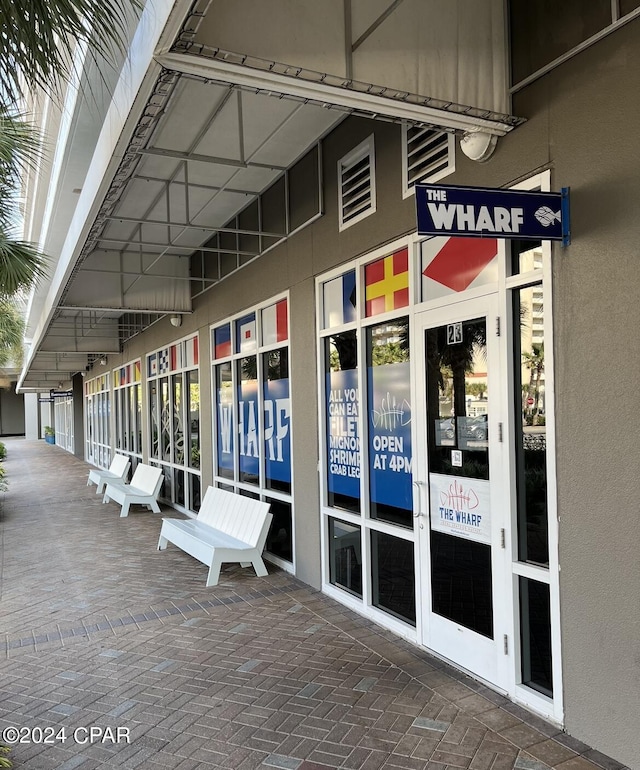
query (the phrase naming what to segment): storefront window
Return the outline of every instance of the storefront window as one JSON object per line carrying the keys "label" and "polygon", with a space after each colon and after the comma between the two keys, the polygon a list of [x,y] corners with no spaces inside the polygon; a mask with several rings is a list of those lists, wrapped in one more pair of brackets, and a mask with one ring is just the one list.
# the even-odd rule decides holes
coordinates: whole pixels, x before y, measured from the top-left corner
{"label": "storefront window", "polygon": [[273,517],[266,543],[266,551],[285,565],[293,561],[293,521],[291,497],[292,485],[290,433],[291,414],[290,405],[288,326],[288,299],[282,298],[211,329],[212,378],[214,385],[214,482],[221,488],[267,501]]}
{"label": "storefront window", "polygon": [[239,359],[236,363],[238,388],[237,396],[238,414],[238,446],[240,477],[241,481],[253,484],[259,484],[259,429],[257,375],[257,356],[251,356]]}
{"label": "storefront window", "polygon": [[135,470],[136,466],[142,459],[141,426],[141,361],[137,360],[113,370],[112,375],[114,394],[115,444],[119,451],[127,455],[131,462],[131,475]]}
{"label": "storefront window", "polygon": [[231,427],[234,425],[233,414],[232,366],[230,360],[215,367],[216,416],[217,420],[216,441],[216,475],[226,478],[234,478],[234,433]]}
{"label": "storefront window", "polygon": [[450,297],[455,299],[460,293],[492,284],[497,285],[499,270],[499,240],[492,238],[438,237],[427,238],[420,243],[421,297],[423,302]]}
{"label": "storefront window", "polygon": [[408,318],[368,327],[367,332],[368,447],[370,500],[371,517],[408,527],[412,527],[412,480],[410,363]]}
{"label": "storefront window", "polygon": [[373,605],[413,625],[416,620],[414,547],[413,542],[388,535],[381,532],[371,531],[371,540]]}
{"label": "storefront window", "polygon": [[544,326],[544,299],[542,285],[537,284],[513,291],[514,319],[514,329],[520,332],[514,335],[514,389],[516,400],[516,412],[520,417],[515,426],[515,447],[518,502],[518,557],[520,561],[549,566],[547,496],[546,408],[545,387]]}
{"label": "storefront window", "polygon": [[284,348],[263,353],[263,376],[264,426],[265,482],[267,488],[291,493],[290,429],[289,431],[290,415],[288,348]]}
{"label": "storefront window", "polygon": [[339,586],[362,598],[362,561],[361,528],[333,518],[329,518],[329,559],[330,583]]}
{"label": "storefront window", "polygon": [[520,576],[519,580],[520,606],[521,665],[522,683],[550,697],[553,693],[552,672],[551,619],[549,586]]}
{"label": "storefront window", "polygon": [[197,512],[200,505],[200,428],[199,424],[200,406],[199,375],[198,371],[199,355],[198,337],[194,336],[166,347],[147,356],[150,430],[151,429],[150,458],[162,467],[164,481],[160,496],[180,508]]}
{"label": "storefront window", "polygon": [[328,506],[353,511],[360,511],[360,450],[359,415],[360,405],[357,372],[357,339],[355,330],[332,335],[325,338],[326,404],[327,438],[327,476]]}

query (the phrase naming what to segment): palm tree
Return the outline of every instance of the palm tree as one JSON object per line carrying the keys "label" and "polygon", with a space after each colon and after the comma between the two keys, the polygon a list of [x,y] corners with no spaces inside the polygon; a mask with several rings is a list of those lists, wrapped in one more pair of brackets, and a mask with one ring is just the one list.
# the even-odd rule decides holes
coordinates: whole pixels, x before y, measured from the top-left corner
{"label": "palm tree", "polygon": [[10,362],[21,363],[23,356],[23,350],[22,346],[24,334],[24,324],[23,315],[17,301],[13,297],[5,298],[0,297],[0,367],[6,367]]}
{"label": "palm tree", "polygon": [[[41,148],[37,134],[20,112],[20,106],[26,93],[43,91],[53,98],[59,96],[59,86],[73,75],[73,53],[78,43],[85,43],[91,56],[108,62],[110,53],[125,46],[128,18],[140,10],[141,0],[0,0],[0,295],[1,311],[10,306],[9,299],[19,292],[30,290],[45,273],[46,259],[35,246],[20,240],[17,234],[20,217],[17,203],[24,171],[38,159]],[[0,350],[16,350],[14,317],[12,309],[0,329]]]}
{"label": "palm tree", "polygon": [[127,21],[132,11],[139,12],[141,0],[0,0],[0,91],[6,106],[17,103],[27,90],[41,89],[51,95],[57,93],[58,83],[68,81],[73,72],[73,53],[78,42],[86,43],[95,58],[108,59],[110,53],[123,47],[126,41]]}
{"label": "palm tree", "polygon": [[0,301],[4,301],[22,290],[28,291],[44,273],[45,259],[33,246],[20,240],[16,236],[19,219],[18,198],[22,173],[33,163],[39,150],[39,145],[34,128],[19,115],[11,112],[0,104]]}

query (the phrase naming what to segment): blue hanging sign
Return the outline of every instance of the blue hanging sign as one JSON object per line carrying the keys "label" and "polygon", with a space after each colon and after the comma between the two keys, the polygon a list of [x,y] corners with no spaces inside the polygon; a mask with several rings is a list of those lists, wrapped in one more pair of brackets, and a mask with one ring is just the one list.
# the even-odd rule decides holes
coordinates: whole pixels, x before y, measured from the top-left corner
{"label": "blue hanging sign", "polygon": [[565,245],[570,244],[569,201],[569,188],[563,188],[561,192],[547,192],[431,184],[415,184],[417,220],[417,231],[419,235],[438,235],[533,240],[559,240]]}

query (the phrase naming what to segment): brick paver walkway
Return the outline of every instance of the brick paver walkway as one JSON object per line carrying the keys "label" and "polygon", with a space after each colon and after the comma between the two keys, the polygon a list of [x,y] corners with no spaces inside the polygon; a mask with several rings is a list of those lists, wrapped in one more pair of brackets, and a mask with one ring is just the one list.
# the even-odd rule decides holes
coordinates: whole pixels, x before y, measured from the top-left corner
{"label": "brick paver walkway", "polygon": [[456,671],[274,567],[267,578],[256,578],[252,571],[225,565],[218,587],[204,587],[206,568],[175,548],[156,552],[160,517],[137,509],[123,520],[115,503],[104,505],[86,481],[89,466],[56,447],[44,443],[8,439],[6,467],[11,489],[0,496],[0,729],[17,726],[31,742],[13,746],[14,766],[31,770],[92,770],[96,768],[135,768],[157,770],[283,768],[293,770],[320,770],[324,768],[434,770],[618,770],[622,767]]}

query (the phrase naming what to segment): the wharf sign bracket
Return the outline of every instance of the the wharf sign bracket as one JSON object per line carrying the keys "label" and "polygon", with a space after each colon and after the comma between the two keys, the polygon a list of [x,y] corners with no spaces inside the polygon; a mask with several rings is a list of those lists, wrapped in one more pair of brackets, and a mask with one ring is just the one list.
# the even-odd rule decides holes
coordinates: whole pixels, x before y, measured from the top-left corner
{"label": "the wharf sign bracket", "polygon": [[570,243],[569,199],[569,188],[564,188],[559,192],[550,192],[429,184],[415,184],[418,235],[480,237],[531,240],[560,240],[565,247]]}

